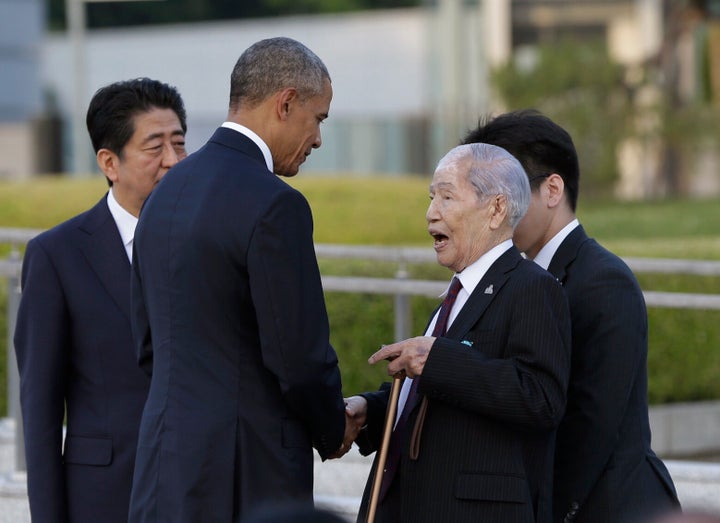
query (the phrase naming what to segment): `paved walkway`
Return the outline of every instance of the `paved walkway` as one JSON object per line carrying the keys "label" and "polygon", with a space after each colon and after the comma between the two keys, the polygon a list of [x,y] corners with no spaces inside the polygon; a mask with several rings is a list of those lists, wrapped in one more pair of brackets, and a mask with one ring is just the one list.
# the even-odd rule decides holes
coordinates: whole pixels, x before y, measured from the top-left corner
{"label": "paved walkway", "polygon": [[[333,510],[350,521],[354,521],[359,506],[360,498],[370,469],[371,458],[362,457],[355,448],[344,459],[322,463],[316,458],[315,469],[315,495],[317,506]],[[720,463],[705,463],[671,460],[665,460],[674,480],[683,506],[687,510],[703,511],[720,515]],[[13,472],[15,467],[14,424],[11,419],[0,419],[0,523],[30,523],[30,518],[26,493],[24,473]]]}

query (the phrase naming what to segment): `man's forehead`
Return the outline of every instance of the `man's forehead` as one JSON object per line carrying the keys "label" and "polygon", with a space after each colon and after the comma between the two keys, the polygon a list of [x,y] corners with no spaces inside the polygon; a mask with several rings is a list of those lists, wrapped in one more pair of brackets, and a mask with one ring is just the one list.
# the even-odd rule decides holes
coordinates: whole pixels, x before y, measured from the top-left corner
{"label": "man's forehead", "polygon": [[436,170],[430,185],[430,189],[435,190],[456,188],[460,186],[464,183],[465,177],[467,170],[467,162],[462,159],[453,159],[453,160],[441,163]]}

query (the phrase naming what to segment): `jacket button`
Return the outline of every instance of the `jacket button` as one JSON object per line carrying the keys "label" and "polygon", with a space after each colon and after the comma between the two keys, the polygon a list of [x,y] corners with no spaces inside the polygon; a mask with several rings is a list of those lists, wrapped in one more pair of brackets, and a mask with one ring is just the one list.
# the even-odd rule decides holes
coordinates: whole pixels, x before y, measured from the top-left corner
{"label": "jacket button", "polygon": [[572,523],[576,516],[579,508],[579,504],[576,502],[572,502],[569,508],[570,508],[563,521],[563,523]]}

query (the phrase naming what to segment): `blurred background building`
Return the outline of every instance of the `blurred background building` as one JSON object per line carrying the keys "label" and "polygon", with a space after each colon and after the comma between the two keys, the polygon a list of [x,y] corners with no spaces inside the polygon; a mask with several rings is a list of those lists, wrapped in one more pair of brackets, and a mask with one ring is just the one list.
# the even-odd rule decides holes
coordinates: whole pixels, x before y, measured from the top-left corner
{"label": "blurred background building", "polygon": [[[230,72],[241,51],[259,39],[284,34],[306,43],[328,64],[335,91],[330,118],[323,127],[323,148],[304,165],[305,173],[430,174],[438,158],[484,115],[527,106],[537,107],[570,129],[581,152],[584,176],[598,182],[585,185],[593,190],[609,190],[624,198],[660,197],[669,195],[716,196],[720,193],[717,144],[717,110],[720,103],[720,0],[416,0],[417,7],[324,14],[116,27],[90,28],[85,20],[86,3],[112,0],[64,0],[69,29],[47,31],[45,0],[0,0],[0,176],[7,178],[54,172],[88,173],[94,170],[94,161],[84,125],[84,111],[95,89],[113,81],[146,75],[177,86],[188,110],[188,147],[191,152],[202,144],[226,116]],[[607,62],[607,74],[592,62],[583,45],[598,41]],[[105,8],[106,18],[129,9],[129,2],[113,0]],[[564,65],[564,69],[553,69],[549,56]],[[586,85],[583,76],[594,75],[595,86]],[[174,0],[164,0],[164,8],[172,10]]]}
{"label": "blurred background building", "polygon": [[53,142],[59,138],[58,120],[52,113],[52,108],[43,98],[44,83],[41,79],[42,51],[45,38],[45,11],[44,0],[0,0],[0,178],[28,176],[32,174],[60,170],[59,149]]}

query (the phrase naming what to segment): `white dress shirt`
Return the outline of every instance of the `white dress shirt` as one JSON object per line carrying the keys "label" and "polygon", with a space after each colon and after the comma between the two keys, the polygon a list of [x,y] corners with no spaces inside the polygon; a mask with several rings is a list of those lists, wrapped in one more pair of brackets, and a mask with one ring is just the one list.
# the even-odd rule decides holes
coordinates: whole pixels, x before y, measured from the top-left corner
{"label": "white dress shirt", "polygon": [[108,193],[107,202],[110,212],[116,224],[129,260],[132,264],[132,252],[135,229],[139,219],[127,211],[119,204],[115,198],[111,187]]}
{"label": "white dress shirt", "polygon": [[544,245],[533,260],[537,264],[546,270],[548,269],[552,259],[560,245],[564,240],[579,224],[578,219],[574,219],[562,229],[548,242]]}
{"label": "white dress shirt", "polygon": [[267,144],[254,132],[248,128],[240,124],[233,122],[227,121],[222,124],[222,127],[228,128],[236,131],[244,135],[253,141],[260,149],[262,153],[269,171],[273,172],[274,166],[271,152]]}

